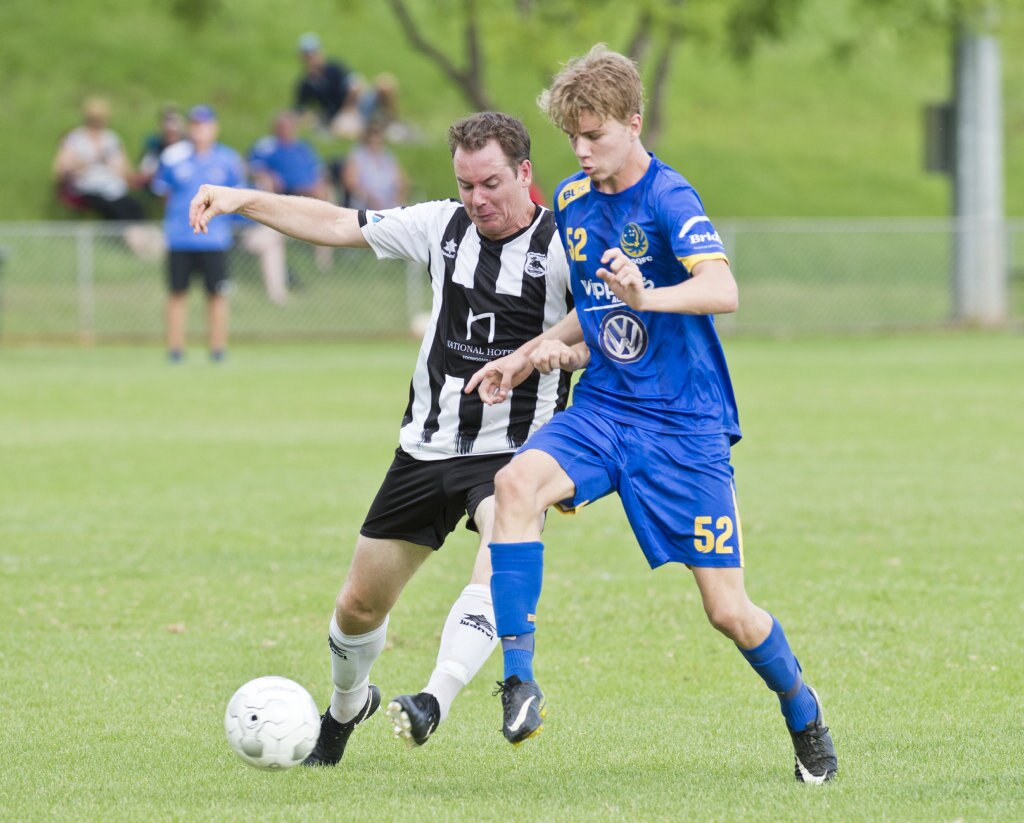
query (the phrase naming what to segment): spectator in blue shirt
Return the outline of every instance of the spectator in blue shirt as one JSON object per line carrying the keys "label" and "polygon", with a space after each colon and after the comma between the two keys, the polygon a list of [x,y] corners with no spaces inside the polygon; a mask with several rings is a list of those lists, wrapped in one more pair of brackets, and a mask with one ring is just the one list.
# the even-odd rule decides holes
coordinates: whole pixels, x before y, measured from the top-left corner
{"label": "spectator in blue shirt", "polygon": [[[257,141],[249,152],[248,159],[250,176],[256,188],[282,194],[305,196],[326,200],[330,199],[325,168],[316,151],[310,144],[297,136],[299,117],[294,111],[282,111],[275,117],[272,128],[273,132]],[[258,255],[268,297],[273,303],[282,304],[287,301],[289,280],[286,262],[286,237],[263,225],[253,225],[244,232],[243,243],[246,250]],[[331,248],[316,247],[316,260],[322,271],[330,267],[332,256]]]}
{"label": "spectator in blue shirt", "polygon": [[250,174],[259,188],[277,193],[311,196],[321,199],[328,199],[324,165],[312,145],[297,136],[298,126],[298,117],[293,111],[282,111],[273,120],[273,133],[258,140],[251,149],[248,158]]}
{"label": "spectator in blue shirt", "polygon": [[219,127],[215,113],[209,106],[196,105],[188,113],[187,139],[171,145],[162,154],[151,187],[155,193],[166,198],[164,227],[168,248],[168,276],[169,296],[166,315],[168,356],[173,363],[182,360],[185,342],[187,295],[192,274],[203,275],[208,301],[208,342],[211,359],[221,361],[225,355],[228,331],[228,282],[227,254],[233,242],[232,221],[225,221],[207,234],[194,233],[189,224],[189,204],[201,185],[207,183],[238,187],[245,181],[244,163],[236,151],[218,142]]}

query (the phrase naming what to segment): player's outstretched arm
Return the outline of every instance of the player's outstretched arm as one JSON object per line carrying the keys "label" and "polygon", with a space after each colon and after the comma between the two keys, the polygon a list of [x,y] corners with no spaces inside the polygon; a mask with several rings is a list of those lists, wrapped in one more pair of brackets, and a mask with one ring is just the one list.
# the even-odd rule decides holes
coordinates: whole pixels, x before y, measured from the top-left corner
{"label": "player's outstretched arm", "polygon": [[[583,345],[582,330],[575,309],[564,318],[542,334],[524,344],[511,354],[490,362],[477,371],[466,383],[464,392],[469,394],[476,390],[484,404],[492,405],[504,402],[513,388],[521,383],[537,368],[550,371],[552,362],[579,363],[574,368],[581,368],[589,359],[589,353],[576,348]],[[547,354],[540,354],[540,365],[532,361],[532,357],[543,345]],[[562,343],[561,347],[554,345],[548,349],[548,344]]]}
{"label": "player's outstretched arm", "polygon": [[276,194],[252,189],[242,189],[204,184],[191,201],[189,216],[190,224],[196,233],[207,233],[210,220],[220,215],[237,213],[297,239],[323,246],[368,247],[358,223],[358,212],[314,198]]}

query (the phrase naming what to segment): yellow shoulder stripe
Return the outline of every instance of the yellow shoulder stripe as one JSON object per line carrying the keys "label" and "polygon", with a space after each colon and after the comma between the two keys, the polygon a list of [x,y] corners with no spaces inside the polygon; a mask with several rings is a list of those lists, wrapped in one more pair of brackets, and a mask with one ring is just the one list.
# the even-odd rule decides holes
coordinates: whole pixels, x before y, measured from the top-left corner
{"label": "yellow shoulder stripe", "polygon": [[717,259],[724,260],[728,263],[728,257],[724,254],[720,252],[713,252],[709,253],[697,254],[684,257],[677,257],[688,271],[692,272],[694,266],[706,260],[715,260]]}

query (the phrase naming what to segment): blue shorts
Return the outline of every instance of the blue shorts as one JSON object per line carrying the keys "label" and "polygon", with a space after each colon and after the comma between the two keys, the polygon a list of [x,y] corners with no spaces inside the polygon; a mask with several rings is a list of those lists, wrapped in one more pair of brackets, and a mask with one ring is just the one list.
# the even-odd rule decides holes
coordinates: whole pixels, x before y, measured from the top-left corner
{"label": "blue shorts", "polygon": [[557,505],[564,512],[570,512],[617,491],[632,529],[652,569],[668,562],[678,562],[697,567],[743,567],[742,537],[730,456],[729,435],[674,435],[647,431],[603,418],[596,413],[572,405],[536,431],[519,451],[537,449],[552,456],[576,485],[574,496]]}

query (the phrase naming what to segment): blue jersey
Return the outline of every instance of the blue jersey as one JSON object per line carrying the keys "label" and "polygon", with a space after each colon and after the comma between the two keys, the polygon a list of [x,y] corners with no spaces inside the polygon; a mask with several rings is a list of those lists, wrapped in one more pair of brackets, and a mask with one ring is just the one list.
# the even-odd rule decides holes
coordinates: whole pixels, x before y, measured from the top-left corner
{"label": "blue jersey", "polygon": [[279,183],[281,192],[288,194],[303,191],[312,187],[320,180],[323,173],[323,166],[314,149],[307,143],[299,139],[285,143],[272,136],[268,136],[261,139],[253,146],[248,157],[251,173],[270,173]]}
{"label": "blue jersey", "polygon": [[164,228],[169,249],[173,251],[219,251],[228,249],[232,244],[232,220],[220,219],[210,221],[207,234],[193,232],[188,220],[189,204],[203,183],[236,187],[244,182],[244,164],[237,152],[219,143],[200,156],[190,141],[184,139],[167,148],[161,156],[160,163],[151,185],[153,192],[166,198]]}
{"label": "blue jersey", "polygon": [[573,296],[591,361],[574,389],[573,404],[617,421],[655,431],[680,434],[727,434],[733,443],[741,436],[735,399],[722,348],[711,316],[658,312],[637,312],[619,300],[596,274],[604,251],[618,246],[638,265],[648,289],[675,285],[689,278],[694,265],[706,259],[727,259],[720,238],[706,215],[698,194],[680,174],[653,156],[644,178],[624,191],[610,194],[591,189],[591,181],[581,172],[563,182],[555,192],[555,218],[569,258]]}

